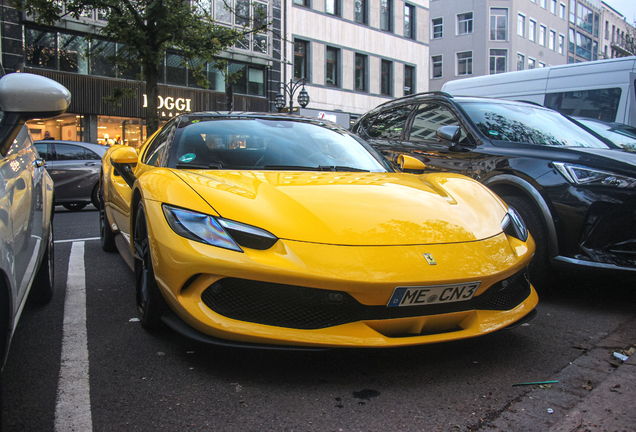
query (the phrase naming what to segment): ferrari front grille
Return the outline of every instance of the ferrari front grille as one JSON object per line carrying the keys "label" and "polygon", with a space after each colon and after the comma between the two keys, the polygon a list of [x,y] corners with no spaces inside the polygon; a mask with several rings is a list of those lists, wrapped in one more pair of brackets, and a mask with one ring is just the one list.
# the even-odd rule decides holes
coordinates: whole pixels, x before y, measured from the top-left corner
{"label": "ferrari front grille", "polygon": [[202,301],[213,311],[223,316],[241,321],[295,329],[319,329],[359,321],[382,320],[433,315],[472,310],[509,310],[517,306],[529,296],[531,291],[525,270],[493,285],[479,296],[467,301],[431,305],[403,307],[369,306],[361,304],[346,292],[327,290],[233,278],[221,279],[205,290],[202,295]]}

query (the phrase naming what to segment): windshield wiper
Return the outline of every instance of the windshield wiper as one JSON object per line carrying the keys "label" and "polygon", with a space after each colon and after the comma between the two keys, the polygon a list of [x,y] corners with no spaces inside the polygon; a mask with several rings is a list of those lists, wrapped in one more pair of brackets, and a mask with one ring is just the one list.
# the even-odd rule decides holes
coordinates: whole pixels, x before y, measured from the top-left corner
{"label": "windshield wiper", "polygon": [[347,172],[345,171],[358,172],[369,172],[369,170],[352,167],[344,166],[320,166],[317,168],[321,171],[340,171]]}
{"label": "windshield wiper", "polygon": [[194,169],[220,169],[222,168],[221,164],[217,163],[212,163],[208,165],[199,164],[183,163],[178,163],[174,166],[177,168]]}

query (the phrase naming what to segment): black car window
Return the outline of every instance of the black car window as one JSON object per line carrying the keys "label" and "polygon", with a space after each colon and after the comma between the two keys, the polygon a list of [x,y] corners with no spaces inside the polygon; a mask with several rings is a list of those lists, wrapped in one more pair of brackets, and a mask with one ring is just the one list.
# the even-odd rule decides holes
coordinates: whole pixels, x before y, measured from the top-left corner
{"label": "black car window", "polygon": [[[439,128],[443,126],[461,126],[454,114],[445,106],[433,103],[421,104],[415,116],[411,126],[409,138],[410,141],[426,141],[439,142],[436,133]],[[461,128],[460,144],[466,140],[466,134],[463,128]]]}
{"label": "black car window", "polygon": [[96,153],[88,149],[85,149],[85,158],[91,160],[101,160],[101,157]]}
{"label": "black car window", "polygon": [[382,112],[378,115],[372,125],[368,128],[365,127],[368,135],[372,138],[379,138],[389,140],[393,140],[400,139],[405,128],[409,115],[413,109],[413,105],[405,105],[398,107],[392,108]]}
{"label": "black car window", "polygon": [[37,143],[39,144],[35,144],[35,146],[41,158],[48,161],[49,160],[54,160],[52,149],[52,147],[50,144],[42,143]]}
{"label": "black car window", "polygon": [[79,146],[64,144],[55,144],[55,151],[57,160],[85,160],[86,158],[84,148]]}
{"label": "black car window", "polygon": [[602,148],[610,147],[595,136],[576,124],[571,120],[559,113],[545,108],[528,104],[496,102],[461,102],[460,105],[483,135],[494,141],[512,142],[548,146]]}
{"label": "black car window", "polygon": [[543,105],[567,115],[576,116],[587,117],[609,122],[615,121],[622,92],[620,88],[605,88],[607,89],[581,90],[573,92],[568,92],[546,93]]}
{"label": "black car window", "polygon": [[175,131],[174,122],[173,122],[164,126],[164,127],[149,146],[144,157],[144,163],[148,165],[161,166],[162,160],[161,156],[166,146],[172,139]]}

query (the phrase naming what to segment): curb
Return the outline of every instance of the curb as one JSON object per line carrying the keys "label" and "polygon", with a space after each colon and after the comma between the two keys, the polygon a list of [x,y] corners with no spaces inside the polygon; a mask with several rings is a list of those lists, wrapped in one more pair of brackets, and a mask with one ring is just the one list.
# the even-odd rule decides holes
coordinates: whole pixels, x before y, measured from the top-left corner
{"label": "curb", "polygon": [[636,352],[624,364],[611,354],[618,350],[626,350],[636,345],[636,317],[622,324],[613,332],[593,347],[578,347],[585,352],[550,379],[560,381],[552,386],[535,386],[488,423],[486,431],[509,431],[513,430],[563,432],[632,431],[636,430],[636,362]]}

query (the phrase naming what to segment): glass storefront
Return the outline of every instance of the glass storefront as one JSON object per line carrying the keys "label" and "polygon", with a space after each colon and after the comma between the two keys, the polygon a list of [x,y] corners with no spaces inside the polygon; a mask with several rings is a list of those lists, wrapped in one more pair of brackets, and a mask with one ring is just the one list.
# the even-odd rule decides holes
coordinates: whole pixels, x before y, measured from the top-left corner
{"label": "glass storefront", "polygon": [[122,144],[137,148],[142,144],[145,137],[145,126],[142,126],[142,119],[107,116],[97,116],[98,139],[98,143],[103,145]]}
{"label": "glass storefront", "polygon": [[[110,116],[97,116],[97,143],[104,145],[121,144],[139,148],[146,136],[146,129],[142,119]],[[50,119],[34,119],[27,123],[34,140],[41,140],[49,137],[56,140],[73,141],[83,141],[88,142],[88,134],[85,129],[84,115],[64,114]]]}
{"label": "glass storefront", "polygon": [[34,119],[26,123],[32,135],[34,140],[41,140],[50,137],[51,139],[71,141],[82,141],[83,131],[83,116],[74,114],[64,114],[54,118],[46,119]]}

